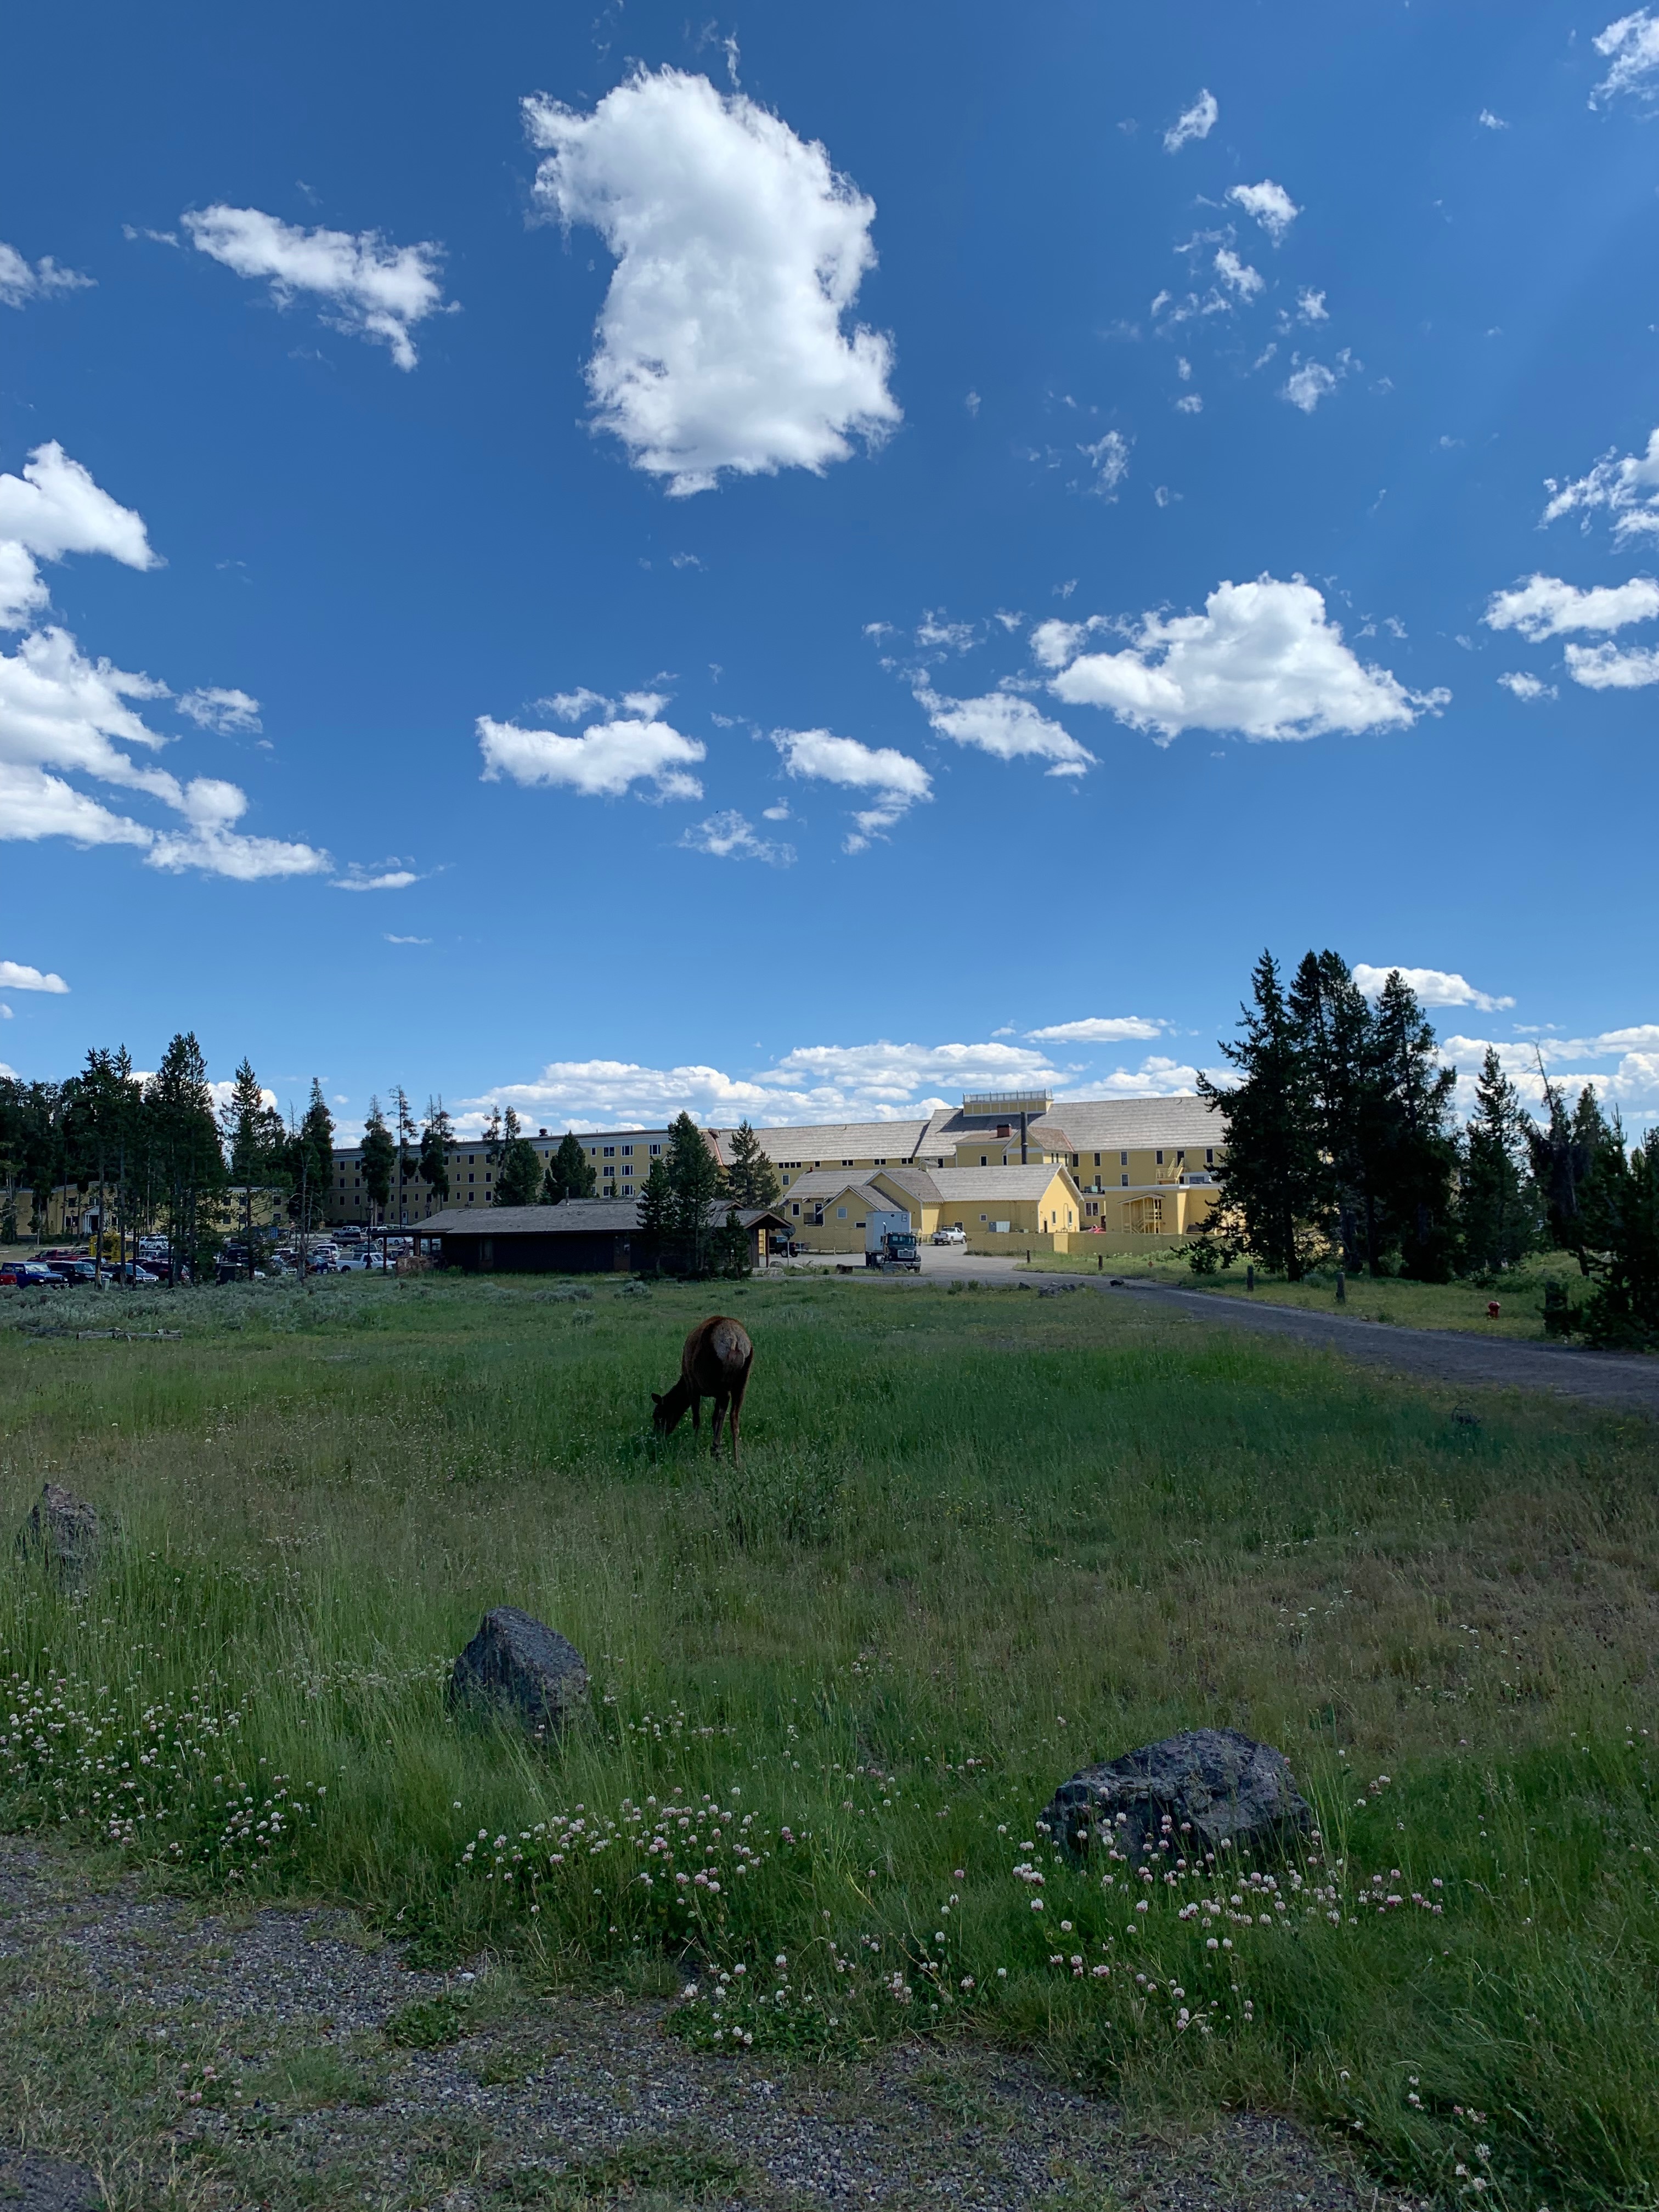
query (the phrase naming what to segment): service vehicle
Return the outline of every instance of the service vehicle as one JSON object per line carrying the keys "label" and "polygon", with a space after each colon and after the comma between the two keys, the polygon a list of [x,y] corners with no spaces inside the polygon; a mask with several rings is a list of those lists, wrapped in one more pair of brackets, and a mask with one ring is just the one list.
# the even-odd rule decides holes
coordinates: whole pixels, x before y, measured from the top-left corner
{"label": "service vehicle", "polygon": [[933,1232],[930,1242],[936,1246],[965,1246],[967,1240],[965,1231],[960,1225],[953,1226],[941,1226]]}
{"label": "service vehicle", "polygon": [[872,1209],[866,1220],[866,1267],[886,1272],[921,1272],[918,1238],[911,1229],[908,1213],[899,1210]]}

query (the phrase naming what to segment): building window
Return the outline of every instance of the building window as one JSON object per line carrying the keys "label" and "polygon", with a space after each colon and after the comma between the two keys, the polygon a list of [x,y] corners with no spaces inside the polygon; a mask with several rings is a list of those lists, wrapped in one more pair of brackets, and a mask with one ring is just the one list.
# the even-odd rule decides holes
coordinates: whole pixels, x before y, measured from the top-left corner
{"label": "building window", "polygon": [[605,1146],[604,1150],[604,1157],[607,1158],[614,1158],[616,1149],[614,1146]]}
{"label": "building window", "polygon": [[1097,1169],[1102,1165],[1102,1157],[1099,1152],[1096,1152],[1094,1155],[1094,1165]]}
{"label": "building window", "polygon": [[848,1209],[844,1206],[841,1206],[836,1209],[836,1218],[845,1220],[848,1215]]}
{"label": "building window", "polygon": [[653,1143],[649,1147],[650,1154],[653,1158],[659,1156],[661,1151],[660,1144]]}
{"label": "building window", "polygon": [[799,1216],[800,1209],[799,1202],[792,1204],[792,1214],[796,1217]]}
{"label": "building window", "polygon": [[1159,1149],[1156,1152],[1156,1164],[1160,1166],[1164,1164],[1164,1156],[1163,1150]]}
{"label": "building window", "polygon": [[981,1212],[979,1217],[980,1222],[984,1223],[987,1219],[987,1215]]}
{"label": "building window", "polygon": [[1126,1169],[1129,1164],[1129,1154],[1127,1150],[1120,1152],[1120,1166]]}
{"label": "building window", "polygon": [[854,1164],[854,1161],[850,1159],[843,1159],[840,1164],[844,1167],[849,1167]]}
{"label": "building window", "polygon": [[1206,1148],[1206,1166],[1213,1166],[1214,1154],[1213,1148]]}
{"label": "building window", "polygon": [[1130,1178],[1127,1173],[1123,1173],[1121,1178],[1121,1187],[1129,1188]]}
{"label": "building window", "polygon": [[988,1165],[988,1159],[987,1155],[981,1155],[979,1164],[982,1167]]}

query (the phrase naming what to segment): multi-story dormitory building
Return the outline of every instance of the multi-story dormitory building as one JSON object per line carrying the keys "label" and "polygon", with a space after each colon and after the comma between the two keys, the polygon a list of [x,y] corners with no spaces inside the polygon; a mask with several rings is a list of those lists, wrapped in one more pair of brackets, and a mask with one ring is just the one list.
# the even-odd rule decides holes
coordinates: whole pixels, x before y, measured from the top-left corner
{"label": "multi-story dormitory building", "polygon": [[[1213,1206],[1224,1136],[1217,1115],[1196,1097],[1059,1102],[1042,1091],[964,1097],[961,1106],[907,1120],[758,1128],[757,1138],[776,1167],[782,1188],[780,1208],[805,1242],[820,1249],[862,1250],[868,1211],[902,1209],[924,1237],[941,1226],[961,1227],[970,1243],[994,1251],[1009,1237],[1053,1239],[1096,1231],[1119,1249],[1144,1237],[1183,1237]],[[652,1162],[670,1143],[666,1127],[583,1133],[599,1197],[633,1199],[641,1191]],[[491,1204],[493,1172],[483,1142],[459,1141],[450,1155],[448,1208]],[[358,1150],[337,1151],[329,1218],[338,1223],[368,1220]],[[426,1185],[413,1178],[393,1194],[387,1218],[413,1227],[438,1210]],[[705,1141],[722,1164],[728,1158],[732,1129],[705,1128]],[[541,1128],[530,1140],[544,1161],[557,1149],[562,1136]]]}

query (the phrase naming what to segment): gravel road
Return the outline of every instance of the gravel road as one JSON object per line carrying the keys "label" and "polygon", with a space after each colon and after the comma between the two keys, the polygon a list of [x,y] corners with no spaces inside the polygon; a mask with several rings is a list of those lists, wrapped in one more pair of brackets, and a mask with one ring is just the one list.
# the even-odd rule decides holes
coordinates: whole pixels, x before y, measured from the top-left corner
{"label": "gravel road", "polygon": [[[1342,2156],[1279,2119],[1235,2114],[1207,2126],[1141,2127],[1030,2062],[960,2045],[896,2045],[860,2066],[830,2067],[693,2053],[663,2031],[662,2008],[623,1996],[537,1995],[476,1960],[468,1976],[416,1972],[337,1910],[240,1911],[146,1894],[137,1881],[32,1839],[0,1837],[0,2046],[7,2094],[0,2118],[0,2200],[37,2212],[165,2203],[204,2208],[395,2206],[465,2212],[539,2201],[573,2209],[631,2196],[646,2207],[970,2204],[987,2212],[1374,2212],[1383,2201]],[[414,2000],[463,1999],[465,2029],[441,2048],[400,2048],[386,2031]]]}

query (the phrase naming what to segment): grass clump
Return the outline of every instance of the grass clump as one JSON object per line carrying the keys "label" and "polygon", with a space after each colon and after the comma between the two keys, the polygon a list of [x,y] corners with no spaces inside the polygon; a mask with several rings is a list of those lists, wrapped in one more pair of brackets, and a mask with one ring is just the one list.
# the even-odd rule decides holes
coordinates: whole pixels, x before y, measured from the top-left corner
{"label": "grass clump", "polygon": [[[550,1297],[550,1286],[422,1280],[178,1296],[178,1344],[12,1339],[0,1366],[0,1495],[15,1525],[48,1474],[94,1498],[112,1528],[96,1577],[77,1592],[14,1561],[0,1587],[0,1786],[9,1819],[88,1835],[198,1888],[348,1898],[436,1965],[489,1948],[527,1973],[665,1992],[675,2031],[710,2051],[844,2058],[901,2031],[1040,2046],[1073,2074],[1129,2096],[1273,2106],[1340,2128],[1384,2173],[1420,2190],[1571,2209],[1640,2203],[1659,2184],[1653,1654],[1659,1639],[1659,1510],[1651,1427],[1542,1399],[1443,1393],[1125,1302],[793,1281],[750,1286],[743,1312],[759,1349],[738,1469],[649,1431],[649,1411],[708,1294],[665,1285],[647,1300]],[[1317,1814],[1318,1837],[1285,1858],[1071,1869],[1040,1849],[1036,1819],[1058,1782],[1091,1759],[1200,1723],[1235,1725],[1284,1749]],[[451,1717],[444,1681],[484,1609],[520,1604],[578,1644],[594,1678],[591,1713],[549,1748]],[[468,2033],[468,2003],[447,1993],[398,2017],[432,2017],[430,2049]]]}

